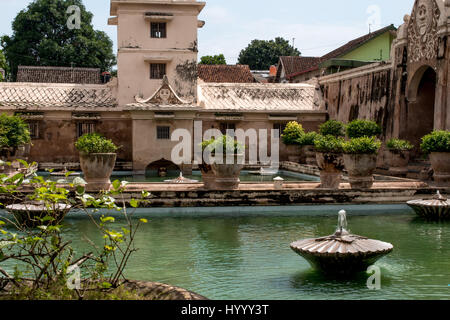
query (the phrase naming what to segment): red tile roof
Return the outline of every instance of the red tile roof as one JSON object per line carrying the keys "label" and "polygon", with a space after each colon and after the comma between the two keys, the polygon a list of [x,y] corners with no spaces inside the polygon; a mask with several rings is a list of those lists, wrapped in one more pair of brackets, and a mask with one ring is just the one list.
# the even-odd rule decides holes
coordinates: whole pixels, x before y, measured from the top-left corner
{"label": "red tile roof", "polygon": [[251,83],[255,82],[254,78],[252,74],[248,65],[208,65],[198,64],[198,77],[205,82],[212,83]]}
{"label": "red tile roof", "polygon": [[81,68],[59,67],[28,66],[18,66],[17,82],[49,83],[64,83],[87,84],[100,84],[100,69],[94,68]]}
{"label": "red tile roof", "polygon": [[293,76],[302,71],[309,70],[317,67],[321,61],[321,57],[313,57],[291,56],[284,56],[280,58],[280,62],[285,71],[286,77],[287,79]]}

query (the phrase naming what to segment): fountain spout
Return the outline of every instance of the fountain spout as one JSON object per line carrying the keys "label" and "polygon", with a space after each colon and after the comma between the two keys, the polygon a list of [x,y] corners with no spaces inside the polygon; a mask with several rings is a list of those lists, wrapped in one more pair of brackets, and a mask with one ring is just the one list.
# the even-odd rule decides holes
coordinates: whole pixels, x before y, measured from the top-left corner
{"label": "fountain spout", "polygon": [[348,225],[347,222],[346,211],[345,210],[341,210],[339,213],[338,220],[338,227],[337,232],[338,232],[342,235],[343,233],[347,233],[347,229]]}

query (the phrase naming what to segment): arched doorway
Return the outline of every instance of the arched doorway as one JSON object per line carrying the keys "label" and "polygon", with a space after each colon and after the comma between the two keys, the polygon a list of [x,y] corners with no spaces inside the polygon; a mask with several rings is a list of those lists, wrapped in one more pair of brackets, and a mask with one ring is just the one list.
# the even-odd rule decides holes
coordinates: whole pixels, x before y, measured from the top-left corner
{"label": "arched doorway", "polygon": [[408,140],[415,145],[414,154],[412,155],[416,157],[421,154],[420,149],[421,138],[434,130],[435,101],[436,83],[437,79],[435,70],[427,65],[418,70],[410,82],[408,93],[407,115],[405,127],[408,127],[401,138]]}
{"label": "arched doorway", "polygon": [[179,167],[172,162],[164,159],[162,159],[157,161],[153,162],[146,167],[145,174],[148,177],[160,177],[161,172],[166,172],[165,176],[170,177],[178,177],[181,171]]}

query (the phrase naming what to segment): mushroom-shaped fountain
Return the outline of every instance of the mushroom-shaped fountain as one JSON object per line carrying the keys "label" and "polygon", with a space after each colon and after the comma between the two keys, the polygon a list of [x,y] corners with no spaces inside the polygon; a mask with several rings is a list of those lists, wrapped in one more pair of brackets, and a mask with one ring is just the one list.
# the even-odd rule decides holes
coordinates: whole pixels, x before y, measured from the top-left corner
{"label": "mushroom-shaped fountain", "polygon": [[[67,167],[64,167],[64,170],[56,172],[51,172],[50,175],[53,176],[60,176],[64,177],[66,176],[79,176],[82,174],[78,172],[71,172],[68,170],[67,171]],[[69,172],[71,173],[68,175]]]}
{"label": "mushroom-shaped fountain", "polygon": [[175,179],[169,180],[167,180],[163,181],[167,183],[182,184],[187,184],[200,182],[198,180],[194,180],[186,178],[183,176],[182,172],[181,172],[179,177]]}
{"label": "mushroom-shaped fountain", "polygon": [[346,276],[365,271],[378,260],[389,253],[394,249],[392,244],[376,240],[369,239],[365,237],[350,234],[346,229],[347,225],[346,212],[343,210],[339,212],[338,228],[335,234],[326,237],[300,240],[291,244],[291,248],[297,253],[307,260],[312,266],[324,273],[333,275]]}
{"label": "mushroom-shaped fountain", "polygon": [[450,200],[445,197],[441,195],[438,190],[436,195],[433,199],[427,200],[416,200],[408,201],[407,204],[420,216],[428,220],[443,220],[450,219]]}
{"label": "mushroom-shaped fountain", "polygon": [[[44,203],[35,202],[37,203],[28,203],[14,204],[6,206],[6,210],[13,215],[18,223],[31,228],[45,224],[50,225],[58,224],[65,216],[71,209],[71,205],[67,204],[51,204],[47,207]],[[40,219],[46,218],[44,217],[49,216],[53,218],[53,220],[49,220],[44,222]]]}

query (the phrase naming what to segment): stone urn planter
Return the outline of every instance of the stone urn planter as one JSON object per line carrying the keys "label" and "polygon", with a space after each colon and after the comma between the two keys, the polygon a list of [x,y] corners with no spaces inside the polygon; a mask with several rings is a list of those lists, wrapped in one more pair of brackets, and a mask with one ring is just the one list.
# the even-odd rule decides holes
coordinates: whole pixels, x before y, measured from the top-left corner
{"label": "stone urn planter", "polygon": [[306,164],[309,165],[313,166],[317,166],[317,162],[315,149],[314,146],[310,145],[306,145],[302,147],[302,152],[305,156],[306,158]]}
{"label": "stone urn planter", "polygon": [[408,172],[408,166],[411,152],[407,150],[387,150],[387,152],[389,159],[388,164],[389,162],[389,174],[394,176],[405,177],[407,177],[406,176]]}
{"label": "stone urn planter", "polygon": [[212,169],[212,166],[205,163],[199,165],[202,177],[202,179],[204,186],[205,189],[210,190],[214,190],[215,186],[216,177]]}
{"label": "stone urn planter", "polygon": [[215,162],[212,163],[211,167],[215,177],[215,188],[222,190],[234,190],[238,188],[240,183],[239,177],[242,169],[244,168],[244,164],[240,164],[244,156],[243,154],[238,154],[233,156],[233,163],[226,163],[226,157],[224,154],[222,164]]}
{"label": "stone urn planter", "polygon": [[348,173],[350,185],[351,185],[352,189],[370,189],[373,185],[374,180],[373,175],[376,168],[377,154],[344,154],[344,159],[345,167]]}
{"label": "stone urn planter", "polygon": [[432,167],[434,171],[434,180],[438,186],[450,186],[450,152],[431,152],[430,155],[430,160]]}
{"label": "stone urn planter", "polygon": [[94,153],[90,154],[80,154],[80,165],[87,183],[86,187],[88,191],[95,191],[110,190],[111,184],[110,177],[112,173],[115,166],[116,157],[116,153]]}
{"label": "stone urn planter", "polygon": [[325,153],[321,152],[317,152],[316,155],[317,163],[319,167],[320,171],[321,187],[328,189],[338,189],[342,179],[342,172],[344,168],[344,164],[343,159],[341,153],[330,153],[332,152]]}

